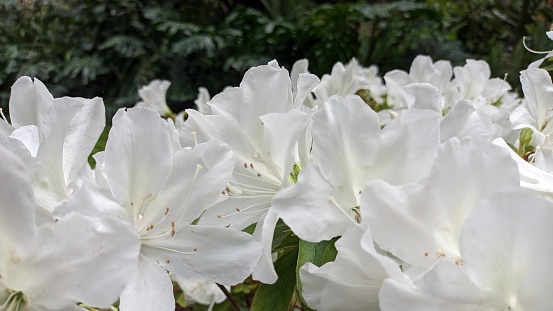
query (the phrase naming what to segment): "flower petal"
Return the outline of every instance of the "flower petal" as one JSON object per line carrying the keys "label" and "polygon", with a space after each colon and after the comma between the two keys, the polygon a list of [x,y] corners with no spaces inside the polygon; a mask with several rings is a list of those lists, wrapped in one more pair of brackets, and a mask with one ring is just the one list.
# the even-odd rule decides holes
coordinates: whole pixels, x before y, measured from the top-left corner
{"label": "flower petal", "polygon": [[175,236],[143,242],[141,254],[153,262],[156,262],[169,271],[186,278],[200,281],[207,280],[226,285],[233,285],[242,281],[249,276],[257,264],[261,255],[261,248],[251,235],[234,229],[209,226],[194,225],[190,226],[177,227]]}
{"label": "flower petal", "polygon": [[40,227],[38,236],[36,253],[30,258],[24,259],[25,275],[32,276],[32,282],[26,282],[27,286],[24,290],[36,308],[40,306],[50,309],[58,309],[79,302],[99,307],[108,307],[115,301],[136,270],[139,247],[138,237],[127,223],[111,218],[105,218],[101,220],[76,214],[71,214],[52,224],[47,224]]}
{"label": "flower petal", "polygon": [[138,269],[133,278],[128,283],[121,296],[119,308],[122,311],[147,310],[172,311],[175,310],[175,300],[173,294],[173,286],[169,274],[164,268],[147,258],[141,256],[138,262]]}
{"label": "flower petal", "polygon": [[170,174],[172,166],[171,159],[171,147],[166,128],[163,121],[156,112],[150,109],[141,107],[137,107],[129,109],[120,109],[113,118],[113,123],[106,146],[105,155],[105,167],[111,191],[118,202],[123,206],[140,205],[146,196],[158,193],[162,188]]}

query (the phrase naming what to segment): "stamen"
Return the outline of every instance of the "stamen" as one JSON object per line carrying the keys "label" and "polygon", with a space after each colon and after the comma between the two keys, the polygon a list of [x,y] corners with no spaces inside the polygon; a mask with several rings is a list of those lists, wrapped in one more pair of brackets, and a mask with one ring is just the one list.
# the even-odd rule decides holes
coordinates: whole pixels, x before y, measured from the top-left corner
{"label": "stamen", "polygon": [[[185,202],[185,206],[189,206],[194,186],[199,173],[203,168],[204,167],[200,164],[196,164],[196,169],[192,180],[188,189],[187,197]],[[181,223],[182,220],[185,214],[186,209],[183,209],[183,210],[177,222],[177,223]]]}
{"label": "stamen", "polygon": [[342,214],[348,218],[348,220],[352,222],[355,226],[359,226],[359,223],[347,213],[345,209],[344,209],[334,200],[333,196],[331,196],[328,198],[328,202],[333,204],[334,206],[338,208],[338,209]]}
{"label": "stamen", "polygon": [[191,131],[192,138],[193,136],[194,145],[195,147],[198,143],[197,142],[197,134],[194,130],[192,133]]}
{"label": "stamen", "polygon": [[196,246],[192,251],[186,252],[187,251],[182,251],[170,248],[152,244],[153,245],[148,245],[148,247],[155,248],[168,251],[174,252],[179,254],[188,255],[194,254],[197,250]]}
{"label": "stamen", "polygon": [[8,121],[6,117],[3,112],[3,110],[4,109],[0,108],[0,115],[4,121],[8,122]]}
{"label": "stamen", "polygon": [[527,37],[525,35],[522,40],[523,46],[524,46],[526,50],[535,54],[547,54],[551,52],[552,51],[537,51],[532,49],[527,46],[526,41]]}

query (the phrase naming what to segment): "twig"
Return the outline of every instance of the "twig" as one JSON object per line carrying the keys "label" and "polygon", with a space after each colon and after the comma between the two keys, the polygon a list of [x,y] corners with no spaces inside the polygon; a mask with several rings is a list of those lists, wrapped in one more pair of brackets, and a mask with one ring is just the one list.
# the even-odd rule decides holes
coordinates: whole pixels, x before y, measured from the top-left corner
{"label": "twig", "polygon": [[239,306],[230,293],[223,285],[216,283],[217,285],[223,292],[227,298],[231,303],[235,311],[239,311],[241,310]]}

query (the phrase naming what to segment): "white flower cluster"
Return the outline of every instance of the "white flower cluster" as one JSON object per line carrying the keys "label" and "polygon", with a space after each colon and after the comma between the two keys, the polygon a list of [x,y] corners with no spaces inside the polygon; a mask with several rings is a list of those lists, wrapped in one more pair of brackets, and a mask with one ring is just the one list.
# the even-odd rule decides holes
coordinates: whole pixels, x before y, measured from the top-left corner
{"label": "white flower cluster", "polygon": [[[173,280],[181,286],[189,300],[212,306],[226,299],[216,284],[231,286],[249,277],[270,285],[278,279],[273,263],[280,254],[272,249],[276,226],[281,219],[301,241],[313,243],[335,240],[336,258],[320,267],[310,262],[298,267],[303,301],[311,308],[321,310],[549,310],[553,285],[553,243],[553,147],[550,136],[553,132],[553,84],[547,71],[533,67],[520,73],[525,99],[518,98],[506,81],[490,77],[490,68],[485,61],[468,60],[462,68],[418,55],[408,72],[393,70],[380,78],[376,67],[363,68],[354,59],[347,64],[337,63],[330,74],[320,78],[308,72],[307,60],[298,61],[290,73],[275,61],[248,70],[239,87],[228,88],[211,98],[206,89],[200,89],[199,108],[174,116],[164,100],[170,81],[155,81],[138,91],[143,100],[136,107],[119,110],[114,117],[105,150],[94,155],[95,169],[86,161],[106,123],[102,99],[54,98],[39,80],[23,77],[13,84],[8,117],[0,120],[0,310],[81,310],[90,306],[107,308],[119,298],[119,310],[174,310]],[[253,235],[244,232],[255,224]]]}

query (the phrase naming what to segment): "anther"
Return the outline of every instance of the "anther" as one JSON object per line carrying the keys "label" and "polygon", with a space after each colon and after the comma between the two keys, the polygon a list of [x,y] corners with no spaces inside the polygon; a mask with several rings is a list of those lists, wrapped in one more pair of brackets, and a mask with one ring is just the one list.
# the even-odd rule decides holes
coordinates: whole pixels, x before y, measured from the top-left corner
{"label": "anther", "polygon": [[428,255],[428,252],[425,252],[424,255],[426,257],[428,257],[429,253]]}
{"label": "anther", "polygon": [[165,216],[167,216],[169,212],[169,207],[166,207],[165,212]]}
{"label": "anther", "polygon": [[245,167],[243,168],[248,168],[248,166],[246,162],[245,162],[243,166]]}
{"label": "anther", "polygon": [[259,173],[256,174],[258,175],[256,176],[261,177],[261,174]]}
{"label": "anther", "polygon": [[170,259],[168,259],[164,262],[166,262],[166,264],[170,264]]}
{"label": "anther", "polygon": [[240,208],[237,207],[236,210],[238,212],[242,211],[240,209]]}
{"label": "anther", "polygon": [[215,216],[218,218],[222,218],[222,215],[218,214]]}
{"label": "anther", "polygon": [[254,168],[253,163],[250,163],[250,168],[253,169]]}
{"label": "anther", "polygon": [[193,250],[195,253],[197,250],[196,246]]}

